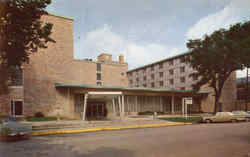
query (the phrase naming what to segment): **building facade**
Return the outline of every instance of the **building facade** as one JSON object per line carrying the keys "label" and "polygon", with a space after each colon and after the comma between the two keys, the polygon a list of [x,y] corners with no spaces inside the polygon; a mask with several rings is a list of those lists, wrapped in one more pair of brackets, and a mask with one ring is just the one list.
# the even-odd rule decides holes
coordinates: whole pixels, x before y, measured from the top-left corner
{"label": "building facade", "polygon": [[[40,49],[38,53],[33,53],[30,57],[29,64],[23,65],[22,69],[17,69],[12,78],[8,93],[0,96],[0,114],[19,116],[33,116],[35,113],[40,112],[47,116],[57,116],[69,118],[76,118],[86,120],[93,119],[97,119],[105,117],[114,118],[147,111],[169,113],[173,114],[178,113],[184,113],[183,98],[192,97],[194,103],[187,108],[189,113],[212,112],[213,110],[214,97],[211,89],[205,85],[200,92],[192,92],[191,85],[195,80],[187,76],[194,70],[189,67],[181,59],[183,55],[177,56],[135,69],[128,71],[128,64],[124,61],[124,56],[119,56],[118,60],[113,60],[112,55],[105,53],[101,53],[96,60],[88,59],[78,60],[74,59],[73,36],[73,20],[68,18],[51,15],[42,17],[43,22],[49,22],[54,23],[52,37],[57,43],[49,43],[47,49]],[[223,90],[223,94],[221,99],[223,103],[223,110],[232,110],[232,103],[236,97],[235,73],[228,80]]]}
{"label": "building facade", "polygon": [[[183,53],[183,54],[168,58],[151,64],[136,68],[127,72],[128,77],[129,87],[134,87],[157,88],[163,88],[181,90],[192,90],[192,85],[198,81],[198,78],[190,77],[188,76],[194,72],[194,69],[185,62],[185,56],[190,55],[190,53]],[[232,110],[235,106],[236,98],[236,72],[233,72],[226,82],[223,89],[222,94],[220,101],[223,105],[223,110],[228,111]],[[214,96],[213,89],[207,86],[209,85],[204,85],[201,90],[209,91],[213,92],[203,102],[201,106],[203,112],[212,112],[214,105]]]}

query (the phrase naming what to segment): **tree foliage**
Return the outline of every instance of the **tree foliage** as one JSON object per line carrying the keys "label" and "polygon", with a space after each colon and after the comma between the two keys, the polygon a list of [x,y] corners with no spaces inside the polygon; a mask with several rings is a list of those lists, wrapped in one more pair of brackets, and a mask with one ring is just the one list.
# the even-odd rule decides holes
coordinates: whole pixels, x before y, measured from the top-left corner
{"label": "tree foliage", "polygon": [[[29,56],[40,48],[46,48],[47,42],[55,42],[50,36],[52,32],[53,25],[50,23],[45,23],[41,21],[41,17],[48,14],[45,9],[51,2],[51,0],[0,0],[0,72],[5,71],[10,67],[20,67],[23,63],[27,63],[29,60]],[[5,86],[4,79],[6,82],[6,79],[2,77],[1,79],[0,85]]]}
{"label": "tree foliage", "polygon": [[190,65],[197,71],[190,75],[193,77],[198,77],[199,79],[193,86],[195,90],[199,90],[201,86],[207,84],[214,89],[215,95],[215,105],[214,112],[218,111],[217,110],[217,106],[221,111],[221,106],[218,106],[218,104],[221,94],[224,85],[231,73],[237,70],[242,70],[245,68],[250,66],[250,21],[242,23],[238,23],[232,26],[228,29],[221,29],[214,32],[210,35],[206,35],[203,39],[188,40],[187,46],[191,53],[187,60]]}

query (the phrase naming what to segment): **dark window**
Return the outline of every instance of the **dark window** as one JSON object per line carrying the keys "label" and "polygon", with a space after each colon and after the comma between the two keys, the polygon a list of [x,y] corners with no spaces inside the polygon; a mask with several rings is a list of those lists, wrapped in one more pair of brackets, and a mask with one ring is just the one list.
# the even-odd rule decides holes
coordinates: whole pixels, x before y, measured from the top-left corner
{"label": "dark window", "polygon": [[143,84],[143,87],[147,87],[147,84]]}
{"label": "dark window", "polygon": [[162,69],[163,67],[163,63],[160,63],[159,65],[159,69]]}
{"label": "dark window", "polygon": [[146,81],[147,79],[146,75],[145,77],[144,75],[143,80]]}
{"label": "dark window", "polygon": [[163,77],[163,72],[159,72],[159,76],[162,77]]}
{"label": "dark window", "polygon": [[130,84],[133,84],[133,80],[130,80]]}
{"label": "dark window", "polygon": [[97,80],[101,80],[101,74],[99,73],[97,73]]}
{"label": "dark window", "polygon": [[198,76],[193,76],[193,81],[194,81],[198,80]]}
{"label": "dark window", "polygon": [[9,74],[10,86],[22,86],[23,84],[23,70],[20,68],[10,68],[9,70]]}
{"label": "dark window", "polygon": [[164,83],[165,82],[161,81],[159,83],[161,88],[162,86],[163,88]]}
{"label": "dark window", "polygon": [[184,67],[180,67],[180,72],[185,72],[185,67],[183,66]]}
{"label": "dark window", "polygon": [[170,60],[169,63],[169,65],[174,65],[174,60]]}
{"label": "dark window", "polygon": [[97,82],[97,86],[102,86],[102,82]]}
{"label": "dark window", "polygon": [[123,77],[125,73],[123,72],[121,72],[121,74]]}
{"label": "dark window", "polygon": [[23,102],[21,101],[11,101],[11,114],[14,115],[18,115],[16,116],[20,115],[23,115]]}
{"label": "dark window", "polygon": [[172,79],[170,79],[169,82],[172,86],[174,84],[174,80]]}
{"label": "dark window", "polygon": [[139,80],[138,76],[136,79],[137,83]]}
{"label": "dark window", "polygon": [[185,83],[185,77],[181,77],[180,79],[181,83]]}
{"label": "dark window", "polygon": [[154,71],[154,65],[151,66],[151,71]]}
{"label": "dark window", "polygon": [[185,57],[181,57],[180,59],[180,63],[185,63],[186,60]]}
{"label": "dark window", "polygon": [[153,73],[152,75],[151,73],[151,79],[154,79],[155,78]]}
{"label": "dark window", "polygon": [[101,63],[97,63],[97,71],[99,71],[100,73],[101,69]]}
{"label": "dark window", "polygon": [[172,69],[170,69],[169,72],[170,75],[173,75],[174,74],[174,70]]}
{"label": "dark window", "polygon": [[155,83],[153,81],[151,84],[152,89],[153,88],[155,87]]}

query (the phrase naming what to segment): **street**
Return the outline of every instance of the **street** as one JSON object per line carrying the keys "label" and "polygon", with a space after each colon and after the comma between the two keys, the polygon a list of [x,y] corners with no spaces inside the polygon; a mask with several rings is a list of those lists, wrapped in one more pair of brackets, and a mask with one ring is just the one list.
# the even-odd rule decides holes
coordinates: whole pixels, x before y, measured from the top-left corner
{"label": "street", "polygon": [[165,157],[246,157],[250,156],[250,123],[225,123],[221,124],[211,124],[191,125],[144,129],[135,129],[119,131],[108,131],[91,133],[87,133],[67,135],[58,135],[33,137],[29,140],[12,143],[0,143],[0,157],[62,157],[94,157],[98,156],[103,157]]}

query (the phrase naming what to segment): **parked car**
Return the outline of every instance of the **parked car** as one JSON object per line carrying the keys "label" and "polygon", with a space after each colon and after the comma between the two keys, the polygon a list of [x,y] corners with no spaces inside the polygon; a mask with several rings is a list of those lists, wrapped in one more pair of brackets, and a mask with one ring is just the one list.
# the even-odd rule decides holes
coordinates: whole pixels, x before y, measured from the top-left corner
{"label": "parked car", "polygon": [[202,121],[207,123],[214,122],[235,122],[245,120],[245,117],[235,115],[230,112],[218,112],[213,116],[202,117]]}
{"label": "parked car", "polygon": [[233,114],[239,116],[245,117],[248,122],[250,119],[250,113],[243,111],[237,110],[239,111],[232,111]]}
{"label": "parked car", "polygon": [[5,132],[5,134],[7,129],[7,133],[6,136],[11,136],[22,135],[26,135],[30,133],[31,131],[32,133],[32,126],[28,126],[21,123],[15,120],[15,118],[9,117],[4,119],[3,119],[1,123],[0,121],[0,133]]}

